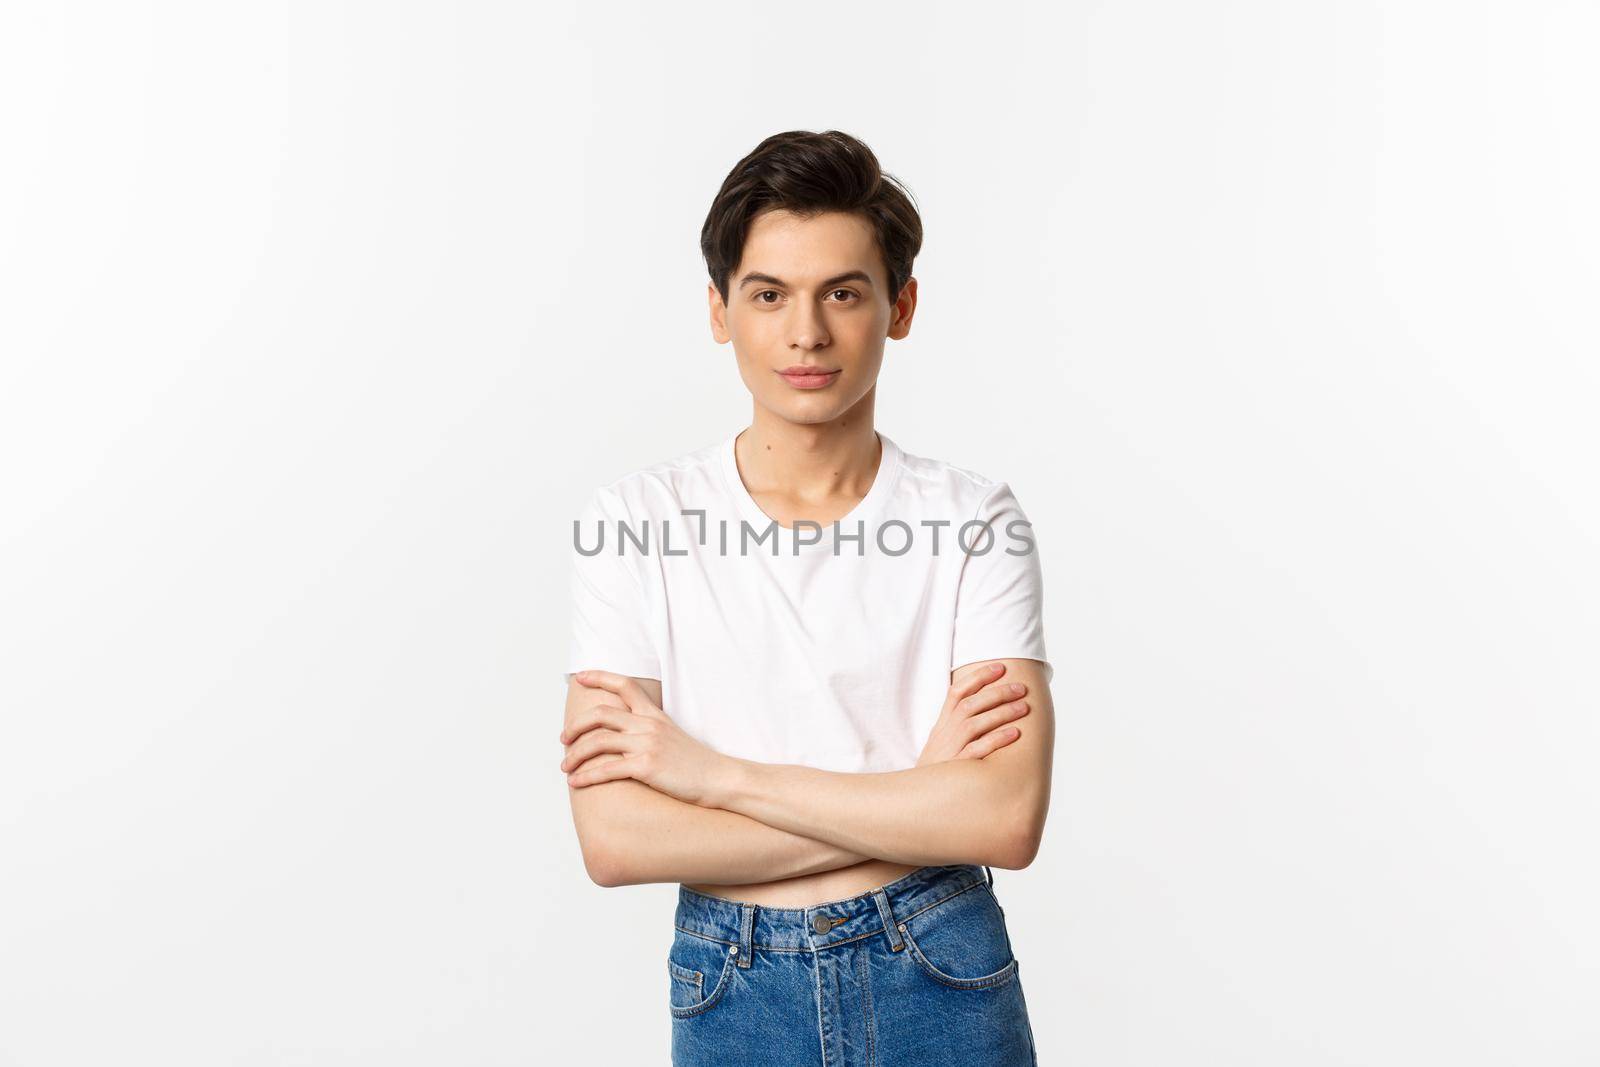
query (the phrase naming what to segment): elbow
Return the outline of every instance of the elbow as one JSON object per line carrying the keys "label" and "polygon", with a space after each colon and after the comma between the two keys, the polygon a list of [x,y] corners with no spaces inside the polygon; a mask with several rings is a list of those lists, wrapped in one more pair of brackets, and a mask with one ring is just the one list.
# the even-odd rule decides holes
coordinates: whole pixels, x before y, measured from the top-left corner
{"label": "elbow", "polygon": [[579,801],[574,793],[573,807],[574,823],[586,873],[593,884],[603,888],[613,888],[632,883],[639,850],[627,829],[629,824],[612,803],[605,801],[604,795],[595,793]]}
{"label": "elbow", "polygon": [[622,884],[615,869],[608,858],[604,858],[590,850],[585,850],[583,856],[585,869],[591,881],[597,886],[605,888],[613,888]]}
{"label": "elbow", "polygon": [[991,865],[1012,870],[1021,870],[1029,866],[1036,858],[1043,835],[1038,830],[1027,826],[1007,836],[1001,843],[1002,848]]}
{"label": "elbow", "polygon": [[595,835],[595,839],[584,844],[583,853],[585,869],[594,884],[605,889],[662,881],[678,880],[663,874],[661,860],[648,844],[631,834],[616,835],[608,831]]}
{"label": "elbow", "polygon": [[989,865],[1014,870],[1021,870],[1032,864],[1041,846],[1048,800],[1031,790],[1017,798],[1008,811],[1009,817],[1004,821],[1005,833],[993,835],[994,855]]}
{"label": "elbow", "polygon": [[632,873],[624,864],[615,850],[607,850],[603,851],[598,848],[584,849],[584,865],[590,880],[596,885],[603,888],[614,888],[634,884],[637,880]]}
{"label": "elbow", "polygon": [[579,832],[580,843],[585,872],[595,885],[604,888],[614,888],[633,883],[632,871],[628,868],[628,857],[635,851],[617,840],[607,827],[589,827],[587,832]]}

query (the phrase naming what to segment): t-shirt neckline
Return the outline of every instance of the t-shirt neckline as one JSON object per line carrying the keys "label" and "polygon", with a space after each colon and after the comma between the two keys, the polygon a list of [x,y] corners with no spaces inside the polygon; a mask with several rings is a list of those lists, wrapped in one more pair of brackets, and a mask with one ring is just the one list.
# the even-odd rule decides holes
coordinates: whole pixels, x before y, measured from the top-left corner
{"label": "t-shirt neckline", "polygon": [[[785,528],[761,509],[744,484],[737,468],[735,444],[744,427],[725,438],[719,447],[720,463],[728,488],[742,516],[757,535],[774,524],[782,554],[806,553],[833,550],[833,522],[821,523],[820,538],[814,543],[796,545],[796,527]],[[836,520],[841,538],[856,535],[858,521],[864,544],[871,544],[876,533],[868,521],[876,515],[892,491],[902,468],[900,449],[886,433],[874,431],[881,445],[879,465],[869,490],[850,512]],[[841,541],[840,553],[853,550],[854,541]]]}

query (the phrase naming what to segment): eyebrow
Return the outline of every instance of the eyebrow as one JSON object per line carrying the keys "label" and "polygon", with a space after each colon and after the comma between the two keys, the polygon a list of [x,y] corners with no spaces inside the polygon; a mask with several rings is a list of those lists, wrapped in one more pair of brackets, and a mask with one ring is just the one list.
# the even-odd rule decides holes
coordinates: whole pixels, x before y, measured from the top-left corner
{"label": "eyebrow", "polygon": [[[821,288],[828,288],[849,281],[859,281],[870,287],[873,279],[862,270],[852,270],[825,280],[821,283]],[[773,276],[752,270],[743,276],[739,284],[740,290],[752,283],[759,283],[788,288],[788,284]]]}

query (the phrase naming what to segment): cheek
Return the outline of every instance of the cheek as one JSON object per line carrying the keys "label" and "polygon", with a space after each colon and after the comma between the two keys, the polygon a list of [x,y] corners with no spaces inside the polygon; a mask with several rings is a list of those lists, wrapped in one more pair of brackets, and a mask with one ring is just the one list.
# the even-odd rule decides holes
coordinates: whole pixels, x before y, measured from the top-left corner
{"label": "cheek", "polygon": [[783,327],[781,315],[746,312],[729,315],[728,324],[730,335],[736,349],[748,353],[760,353],[781,339]]}
{"label": "cheek", "polygon": [[870,313],[863,310],[849,316],[847,328],[854,334],[866,338],[882,339],[886,337],[892,315],[892,308],[885,304],[879,304],[874,306]]}
{"label": "cheek", "polygon": [[751,349],[751,338],[742,336],[740,341],[734,348],[738,372],[748,389],[756,390],[767,386],[764,362],[757,353],[760,349]]}

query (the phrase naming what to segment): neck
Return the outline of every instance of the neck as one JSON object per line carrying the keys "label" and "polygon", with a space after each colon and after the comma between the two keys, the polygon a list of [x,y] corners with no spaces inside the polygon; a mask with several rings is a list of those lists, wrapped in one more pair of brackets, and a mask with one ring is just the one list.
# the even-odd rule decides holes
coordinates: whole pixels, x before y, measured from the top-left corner
{"label": "neck", "polygon": [[880,461],[880,447],[873,419],[871,392],[841,418],[826,423],[804,424],[785,421],[757,405],[751,426],[740,433],[735,443],[735,458],[742,478],[752,494],[777,494],[801,504],[828,502],[841,497],[861,499],[872,486]]}

